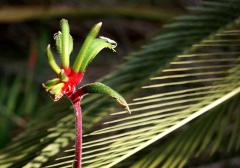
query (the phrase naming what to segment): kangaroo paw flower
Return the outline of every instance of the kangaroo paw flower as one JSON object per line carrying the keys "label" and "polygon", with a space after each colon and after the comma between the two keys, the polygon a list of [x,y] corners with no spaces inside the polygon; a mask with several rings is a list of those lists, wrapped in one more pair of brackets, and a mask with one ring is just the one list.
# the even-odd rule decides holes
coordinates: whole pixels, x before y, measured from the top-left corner
{"label": "kangaroo paw flower", "polygon": [[76,135],[75,164],[74,162],[75,168],[81,168],[82,141],[82,123],[80,101],[83,95],[96,93],[101,94],[108,95],[112,97],[130,113],[131,113],[128,105],[124,98],[118,93],[109,87],[103,84],[98,82],[90,84],[77,88],[77,87],[81,82],[83,78],[88,65],[96,56],[99,52],[105,48],[111,49],[115,52],[117,44],[114,40],[101,36],[97,38],[99,32],[102,25],[101,22],[97,24],[91,29],[82,46],[74,62],[73,66],[71,66],[70,61],[70,56],[73,49],[73,39],[70,33],[68,22],[65,18],[60,21],[61,30],[54,35],[54,37],[56,44],[57,52],[60,57],[61,63],[60,67],[56,62],[53,53],[49,44],[47,47],[47,52],[48,62],[51,68],[56,74],[56,78],[50,80],[43,84],[43,86],[48,93],[50,94],[54,101],[57,101],[65,95],[72,103],[75,111],[76,117]]}

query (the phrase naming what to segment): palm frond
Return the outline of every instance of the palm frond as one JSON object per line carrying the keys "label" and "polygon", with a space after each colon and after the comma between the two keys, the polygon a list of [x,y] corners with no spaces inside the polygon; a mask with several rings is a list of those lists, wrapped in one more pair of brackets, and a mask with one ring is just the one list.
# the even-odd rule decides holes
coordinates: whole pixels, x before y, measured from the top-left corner
{"label": "palm frond", "polygon": [[[170,68],[165,70],[161,75],[162,79],[155,78],[150,86],[147,86],[149,95],[140,98],[132,105],[133,109],[133,115],[129,116],[123,112],[115,113],[116,119],[106,123],[107,127],[93,132],[85,139],[85,144],[86,154],[94,153],[98,151],[109,149],[104,153],[97,153],[90,156],[84,155],[85,158],[84,163],[90,167],[103,165],[112,166],[164,136],[198,116],[212,108],[211,103],[216,105],[226,100],[238,92],[238,90],[233,90],[237,87],[237,83],[232,84],[226,88],[227,84],[232,83],[233,79],[229,75],[229,71],[233,65],[237,65],[237,52],[230,54],[231,57],[224,60],[216,59],[224,55],[222,50],[215,54],[203,53],[199,54],[199,50],[205,47],[192,44],[206,45],[205,48],[211,48],[211,42],[204,41],[198,42],[205,38],[212,32],[215,36],[208,40],[216,40],[216,30],[221,28],[225,30],[228,26],[233,27],[232,23],[236,20],[240,13],[238,6],[240,2],[236,0],[231,0],[234,5],[225,1],[213,1],[193,10],[193,14],[179,18],[173,23],[165,27],[163,33],[146,46],[140,51],[133,54],[126,63],[115,72],[103,79],[106,84],[115,88],[124,95],[134,96],[132,91],[140,88],[149,76],[153,75],[161,70],[168,61],[185,50],[185,53],[177,57]],[[64,147],[70,144],[74,135],[74,117],[68,113],[71,111],[68,109],[62,115],[57,117],[45,124],[42,128],[53,127],[47,132],[40,134],[31,135],[35,130],[30,131],[25,135],[2,152],[0,156],[0,166],[22,167],[24,165],[35,167],[39,167],[51,157],[60,151]],[[85,101],[85,106],[89,108],[84,109],[85,127],[90,127],[101,119],[110,111],[105,108],[110,107],[109,102],[98,97],[91,97]],[[62,162],[62,158],[57,160],[61,163],[57,166],[69,166],[74,156],[70,156],[68,162]],[[223,48],[227,47],[232,48],[236,43],[227,42],[217,47]],[[155,128],[142,138],[140,133],[150,129]],[[132,130],[125,133],[113,135],[114,131],[121,132],[129,129]],[[209,62],[204,56],[212,56]],[[109,143],[102,148],[103,142]],[[202,70],[211,70],[208,72],[202,72]],[[205,109],[199,112],[194,113],[200,109]],[[124,144],[123,148],[119,148],[119,146]],[[191,45],[191,49],[185,49]],[[164,121],[166,125],[160,124]],[[223,30],[217,32],[221,34]],[[207,95],[207,100],[203,100]],[[204,66],[206,62],[208,66]]]}
{"label": "palm frond", "polygon": [[[239,70],[239,30],[238,32],[240,18],[237,18],[234,22],[227,25],[200,42],[192,46],[172,61],[167,69],[162,70],[159,76],[153,78],[149,85],[142,87],[148,90],[148,94],[144,97],[136,98],[134,103],[130,104],[133,115],[129,116],[123,111],[111,114],[114,118],[104,122],[104,126],[86,135],[84,140],[83,165],[86,167],[112,167],[116,165],[120,162],[164,137],[175,130],[207,112],[211,111],[240,93]],[[66,156],[58,157],[55,163],[47,165],[47,167],[70,167],[73,161],[74,157],[72,153],[75,149],[69,149]],[[165,163],[166,167],[173,166],[179,166],[179,161],[183,166],[186,161],[179,158],[175,158],[178,152],[174,152],[176,153]],[[191,137],[199,136],[197,130]],[[192,138],[189,143],[194,142]]]}
{"label": "palm frond", "polygon": [[127,165],[127,167],[135,168],[139,167],[140,164],[142,168],[171,167],[183,167],[187,164],[193,165],[196,164],[202,164],[208,162],[213,158],[214,154],[226,157],[230,157],[239,151],[240,143],[240,138],[237,133],[239,130],[239,124],[240,118],[238,113],[239,111],[239,95],[238,95],[208,113],[187,126],[187,128],[184,128],[175,135],[170,137],[163,142],[161,141],[157,144],[152,147],[143,158],[139,159],[139,161],[131,165],[132,166]]}

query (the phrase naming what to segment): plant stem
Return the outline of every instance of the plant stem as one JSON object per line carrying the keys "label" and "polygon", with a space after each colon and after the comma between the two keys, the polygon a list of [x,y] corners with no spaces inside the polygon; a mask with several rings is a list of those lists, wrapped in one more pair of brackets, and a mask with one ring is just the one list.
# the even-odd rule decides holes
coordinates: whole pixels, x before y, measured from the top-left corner
{"label": "plant stem", "polygon": [[76,131],[75,148],[75,157],[74,168],[81,168],[82,152],[82,116],[80,104],[80,100],[78,100],[73,102],[73,106],[75,111],[75,125]]}

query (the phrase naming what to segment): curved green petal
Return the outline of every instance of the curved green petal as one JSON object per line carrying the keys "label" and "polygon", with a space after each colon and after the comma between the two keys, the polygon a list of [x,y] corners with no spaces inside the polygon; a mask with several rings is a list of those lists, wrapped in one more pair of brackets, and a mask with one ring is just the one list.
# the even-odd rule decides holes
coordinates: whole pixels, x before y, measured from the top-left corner
{"label": "curved green petal", "polygon": [[114,41],[105,37],[101,37],[97,39],[94,39],[90,46],[89,47],[86,53],[85,58],[81,67],[80,66],[80,71],[83,71],[83,73],[88,65],[102,49],[106,48],[113,49],[111,50],[115,51],[114,49],[117,45],[118,44]]}
{"label": "curved green petal", "polygon": [[69,45],[70,37],[68,21],[66,19],[62,19],[60,22],[62,33],[62,56],[63,60],[62,58],[62,63],[64,67],[69,67]]}
{"label": "curved green petal", "polygon": [[61,72],[60,68],[57,64],[54,58],[53,54],[51,50],[50,43],[47,47],[47,52],[48,62],[53,71],[57,74],[59,74]]}
{"label": "curved green petal", "polygon": [[81,89],[82,89],[84,93],[88,94],[92,94],[93,93],[107,95],[112,97],[113,98],[121,105],[130,113],[131,113],[131,112],[127,103],[125,99],[117,92],[104,84],[97,82],[89,84],[88,84],[82,87]]}
{"label": "curved green petal", "polygon": [[60,56],[61,62],[63,66],[64,67],[68,68],[70,63],[70,55],[73,49],[73,39],[71,35],[70,36],[70,31],[68,23],[69,22],[65,19],[63,19],[60,21],[61,31],[57,32],[54,36],[54,38],[56,42],[56,47]]}
{"label": "curved green petal", "polygon": [[91,29],[90,33],[87,36],[80,50],[79,54],[78,54],[76,59],[73,65],[73,69],[75,72],[79,72],[82,66],[83,62],[84,59],[89,47],[98,34],[102,25],[102,22],[101,22],[97,24]]}
{"label": "curved green petal", "polygon": [[59,78],[55,78],[51,80],[49,80],[45,83],[42,84],[45,89],[48,89],[57,84],[60,83],[60,79]]}

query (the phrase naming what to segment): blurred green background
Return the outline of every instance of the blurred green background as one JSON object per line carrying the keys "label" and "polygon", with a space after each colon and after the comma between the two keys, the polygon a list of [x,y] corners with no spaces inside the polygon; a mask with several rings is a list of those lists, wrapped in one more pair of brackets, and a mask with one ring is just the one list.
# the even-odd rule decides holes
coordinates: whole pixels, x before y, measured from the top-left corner
{"label": "blurred green background", "polygon": [[[161,26],[172,18],[181,14],[185,13],[186,7],[198,5],[198,1],[168,0],[96,0],[88,1],[70,0],[66,1],[60,0],[0,0],[0,7],[0,74],[0,148],[4,147],[9,142],[23,131],[24,131],[28,124],[35,119],[43,118],[43,121],[54,115],[50,113],[38,113],[37,109],[48,104],[52,104],[52,101],[42,88],[40,84],[54,75],[48,66],[46,59],[45,49],[49,41],[53,44],[53,34],[59,30],[59,20],[63,17],[68,18],[71,28],[71,33],[74,39],[75,46],[74,54],[78,50],[86,34],[92,25],[99,21],[103,21],[103,26],[101,35],[109,37],[118,42],[117,54],[111,54],[104,59],[99,56],[88,71],[84,82],[89,82],[94,81],[103,75],[111,71],[124,61],[123,56],[139,47],[145,41],[161,30]],[[102,55],[107,55],[103,51]]]}

